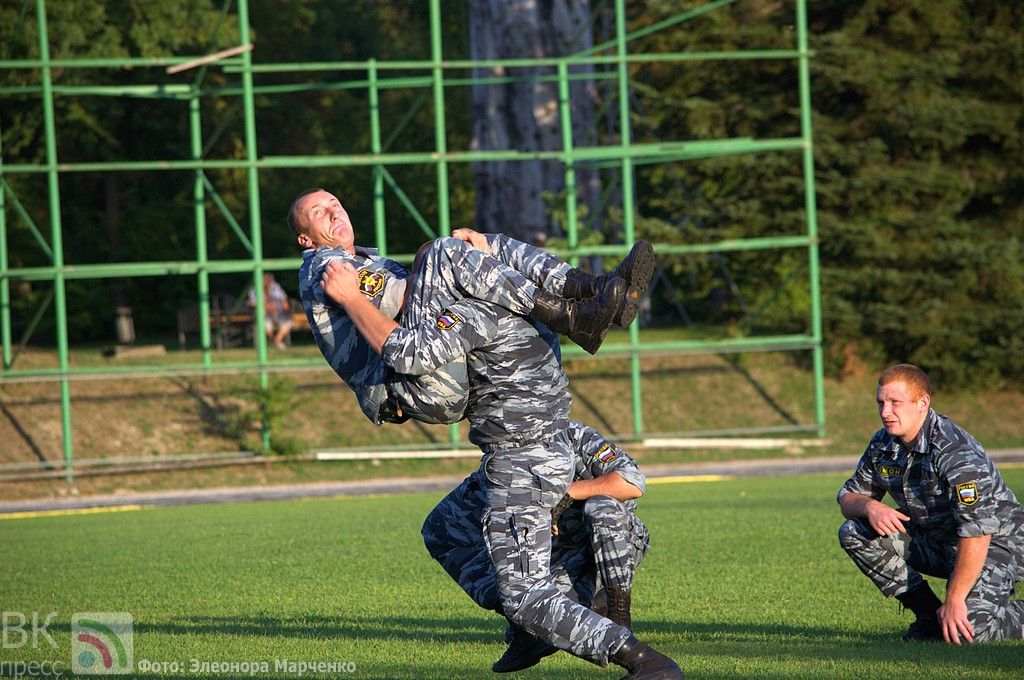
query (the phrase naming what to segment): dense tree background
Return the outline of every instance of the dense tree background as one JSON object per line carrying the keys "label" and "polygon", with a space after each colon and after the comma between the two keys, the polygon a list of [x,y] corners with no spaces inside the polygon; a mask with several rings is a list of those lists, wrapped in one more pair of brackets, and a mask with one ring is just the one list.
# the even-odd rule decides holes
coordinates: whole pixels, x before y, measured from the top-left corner
{"label": "dense tree background", "polygon": [[[816,172],[825,331],[831,369],[840,373],[894,359],[920,363],[945,385],[1020,384],[1024,371],[1024,4],[982,0],[824,0],[809,3]],[[664,243],[704,243],[723,238],[800,234],[805,220],[800,155],[788,152],[637,166],[638,233]],[[746,137],[762,139],[799,135],[797,72],[793,61],[712,61],[632,64],[632,129],[635,142]],[[65,255],[69,263],[193,259],[191,173],[62,173]],[[804,332],[808,327],[807,272],[803,250],[663,258],[667,277],[654,291],[653,324],[693,323],[720,332]],[[428,4],[358,0],[286,0],[250,4],[256,63],[429,58]],[[237,42],[236,16],[222,20],[216,0],[133,3],[98,1],[87,3],[48,2],[52,57],[204,54]],[[260,156],[365,153],[370,149],[366,90],[347,86],[365,76],[357,70],[258,75],[257,84],[323,83],[299,93],[257,97]],[[90,96],[57,98],[59,157],[65,161],[188,158],[187,110],[184,101]],[[671,52],[795,47],[792,1],[743,0],[633,42],[629,51]],[[71,332],[79,341],[110,338],[114,304],[132,305],[138,328],[172,332],[175,309],[196,296],[193,277],[68,283]],[[372,240],[371,172],[367,168],[305,168],[260,172],[265,257],[298,255],[281,219],[293,195],[310,185],[325,185],[341,195],[366,241]],[[390,151],[431,150],[434,140],[430,89],[384,90],[380,108],[386,127]],[[207,158],[241,158],[245,152],[238,96],[216,91],[238,78],[210,68],[204,81],[203,120]],[[7,163],[43,161],[42,115],[37,94],[0,94],[0,148]],[[0,0],[0,59],[33,58],[37,53],[32,3]],[[160,69],[56,70],[55,84],[192,83],[196,73],[169,77]],[[437,224],[436,176],[433,166],[396,165],[388,168],[428,221]],[[600,214],[584,214],[591,242],[621,241],[621,213],[615,209],[618,174],[612,167],[595,179],[611,198]],[[468,86],[446,89],[448,148],[470,148],[472,108]],[[469,57],[469,1],[444,1],[445,57]],[[452,224],[471,224],[475,216],[473,169],[464,163],[450,165]],[[387,203],[390,252],[409,252],[427,236],[391,195]],[[12,187],[48,238],[44,175],[6,175]],[[245,171],[209,171],[208,176],[242,225],[248,220]],[[46,264],[31,234],[8,206],[10,267]],[[211,258],[245,257],[245,249],[212,204],[208,206]],[[644,27],[702,3],[653,0],[629,5],[630,27]],[[597,136],[613,142],[620,130],[614,88],[596,85]],[[49,290],[47,283],[14,283],[15,324],[23,329]],[[37,71],[0,69],[0,88],[37,84]],[[591,0],[596,43],[609,27],[610,2]],[[219,276],[213,289],[240,293],[247,278]],[[563,220],[557,186],[552,186],[552,216]]]}

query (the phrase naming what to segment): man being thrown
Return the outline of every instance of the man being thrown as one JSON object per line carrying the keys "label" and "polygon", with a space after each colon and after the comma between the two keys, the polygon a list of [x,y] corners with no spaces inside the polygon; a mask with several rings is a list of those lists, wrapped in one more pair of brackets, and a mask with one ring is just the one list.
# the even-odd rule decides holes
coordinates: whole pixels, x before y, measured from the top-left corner
{"label": "man being thrown", "polygon": [[440,238],[422,247],[412,279],[398,263],[378,256],[376,251],[355,246],[355,234],[347,213],[336,196],[318,188],[301,193],[289,210],[288,223],[299,244],[306,248],[299,276],[300,296],[317,343],[326,360],[355,393],[365,415],[376,423],[397,420],[393,406],[408,397],[412,417],[428,422],[455,422],[463,414],[454,395],[451,406],[440,413],[420,413],[414,395],[419,382],[439,381],[442,392],[459,380],[459,364],[415,382],[393,376],[355,330],[345,311],[325,297],[319,283],[329,261],[346,262],[359,269],[360,291],[389,317],[404,307],[401,323],[414,326],[426,319],[433,320],[444,307],[462,297],[478,297],[543,322],[557,332],[563,332],[591,353],[596,352],[612,322],[631,321],[653,271],[653,252],[647,242],[639,242],[622,267],[607,275],[593,276],[576,269],[547,252],[499,235],[484,235],[468,230],[457,230],[466,240],[475,239],[477,247],[456,238]]}
{"label": "man being thrown", "polygon": [[[931,386],[926,373],[914,365],[902,364],[885,369],[877,383],[877,404],[883,427],[873,436],[854,473],[839,491],[838,500],[845,521],[839,531],[839,542],[858,567],[886,597],[894,596],[917,617],[904,635],[903,640],[941,640],[953,644],[1024,637],[1024,602],[1010,601],[1024,561],[1024,511],[981,445],[955,422],[931,409]],[[939,600],[921,574],[947,579],[945,602]],[[887,492],[895,502],[896,509],[880,502]]]}
{"label": "man being thrown", "polygon": [[471,299],[459,300],[442,311],[433,323],[407,328],[386,317],[358,290],[358,276],[350,264],[333,263],[324,270],[324,291],[343,307],[368,344],[398,373],[420,375],[429,373],[461,356],[466,358],[471,390],[466,413],[471,425],[469,439],[481,447],[485,505],[481,529],[493,563],[502,611],[511,622],[561,648],[604,667],[609,661],[627,668],[632,680],[667,680],[684,677],[675,662],[636,639],[630,631],[566,597],[551,574],[552,510],[565,495],[573,478],[573,445],[568,432],[568,414],[571,401],[553,337],[546,340],[532,322],[497,305]]}

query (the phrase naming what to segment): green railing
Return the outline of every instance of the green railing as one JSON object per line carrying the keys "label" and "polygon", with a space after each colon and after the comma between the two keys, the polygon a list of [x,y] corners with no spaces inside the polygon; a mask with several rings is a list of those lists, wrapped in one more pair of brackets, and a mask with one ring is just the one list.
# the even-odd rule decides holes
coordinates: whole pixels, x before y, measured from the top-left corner
{"label": "green railing", "polygon": [[[265,388],[269,372],[322,365],[319,360],[269,359],[265,334],[255,333],[255,360],[216,361],[209,329],[210,274],[247,272],[258,291],[264,271],[296,270],[298,258],[267,259],[263,257],[258,173],[268,168],[371,167],[376,242],[386,254],[385,183],[427,234],[450,234],[449,165],[482,161],[554,160],[565,166],[568,257],[624,254],[634,241],[636,204],[633,176],[636,165],[769,152],[799,152],[802,156],[806,218],[805,234],[683,245],[658,244],[662,255],[758,250],[805,249],[810,296],[809,327],[804,334],[695,341],[645,342],[636,322],[630,326],[626,343],[604,345],[602,355],[629,355],[634,439],[645,435],[641,394],[641,357],[647,353],[734,353],[756,351],[811,351],[813,358],[814,424],[785,426],[785,431],[824,434],[825,421],[819,269],[811,121],[806,1],[795,0],[796,49],[722,52],[630,54],[630,41],[715,10],[736,0],[717,0],[631,33],[626,30],[625,0],[615,0],[615,39],[564,58],[473,61],[443,60],[440,0],[430,0],[431,59],[427,61],[374,61],[254,64],[249,49],[248,0],[237,0],[239,46],[231,56],[201,67],[193,85],[110,86],[55,86],[53,69],[150,68],[185,64],[199,57],[50,59],[45,0],[35,0],[38,29],[38,59],[0,61],[0,69],[32,69],[40,73],[40,85],[0,88],[0,96],[39,94],[43,110],[46,158],[43,164],[5,163],[0,147],[0,338],[4,363],[0,383],[47,380],[59,382],[64,462],[69,481],[73,473],[71,382],[103,375],[126,379],[227,371],[256,373]],[[796,60],[799,80],[800,137],[774,139],[733,139],[631,143],[629,64],[694,60]],[[192,171],[196,249],[193,261],[65,264],[62,246],[60,175],[64,173],[99,173],[112,171]],[[196,276],[202,355],[201,363],[101,368],[70,368],[65,283],[70,280],[173,275]],[[450,150],[446,139],[445,89],[469,84],[507,82],[512,78],[454,78],[447,74],[487,66],[539,66],[555,67],[555,74],[539,78],[557,82],[563,148],[538,152]],[[191,139],[189,158],[112,162],[62,162],[58,159],[54,99],[75,96],[151,97],[185,102]],[[366,90],[369,104],[370,148],[364,155],[260,156],[258,147],[255,97],[324,88]],[[575,187],[577,164],[619,169],[625,237],[623,245],[580,246]],[[16,347],[12,334],[11,282],[52,281],[58,367],[18,370],[15,361],[52,301],[41,306]],[[433,98],[434,148],[426,152],[386,153],[391,138],[384,140],[379,108],[379,92],[394,88],[420,89]],[[617,84],[620,126],[618,143],[579,148],[573,144],[568,83],[579,78],[612,80]],[[243,159],[205,159],[200,115],[204,96],[240,96],[243,113],[245,154]],[[436,170],[437,225],[427,223],[386,167],[397,165],[432,165]],[[51,238],[48,244],[4,176],[46,173]],[[245,259],[209,260],[205,201],[209,198],[224,215],[249,254]],[[244,168],[248,189],[248,232],[233,218],[205,171]],[[26,224],[51,264],[37,267],[9,267],[7,209]],[[326,71],[366,73],[365,80],[256,86],[255,74]],[[238,76],[238,85],[203,89],[203,76],[210,66]],[[570,65],[614,65],[614,71],[570,75]],[[265,311],[262,296],[257,296],[255,326],[262,329]],[[741,433],[780,432],[779,427],[744,428]],[[396,70],[424,72],[417,76],[383,77]],[[458,426],[451,427],[451,447],[458,447]],[[409,262],[409,254],[394,254],[396,260]],[[264,425],[263,442],[267,447],[270,433]],[[718,435],[741,430],[715,430]]]}

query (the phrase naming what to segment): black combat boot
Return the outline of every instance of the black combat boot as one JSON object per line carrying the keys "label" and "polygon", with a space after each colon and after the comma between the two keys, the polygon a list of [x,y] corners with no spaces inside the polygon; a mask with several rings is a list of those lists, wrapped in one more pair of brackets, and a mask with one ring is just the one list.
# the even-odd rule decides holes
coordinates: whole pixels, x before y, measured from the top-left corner
{"label": "black combat boot", "polygon": [[621,680],[683,680],[685,676],[677,664],[671,659],[630,635],[624,645],[610,658],[611,662],[626,668],[630,673]]}
{"label": "black combat boot", "polygon": [[605,616],[619,625],[631,629],[632,627],[630,607],[631,601],[631,592],[629,589],[607,588],[605,590],[607,601],[607,613]]}
{"label": "black combat boot", "polygon": [[590,609],[596,613],[608,619],[608,601],[606,589],[603,587],[597,591],[592,598]]}
{"label": "black combat boot", "polygon": [[562,295],[567,298],[576,299],[587,299],[602,290],[608,278],[621,278],[627,282],[627,292],[622,306],[616,315],[614,323],[622,328],[631,324],[639,309],[640,299],[650,285],[655,269],[655,258],[652,245],[647,240],[639,240],[619,265],[613,271],[599,275],[593,275],[578,269],[573,269],[568,273]]}
{"label": "black combat boot", "polygon": [[571,300],[553,295],[543,290],[539,290],[530,317],[545,324],[554,331],[566,335],[590,354],[595,354],[603,341],[617,311],[621,308],[626,292],[626,282],[619,278],[609,279],[599,294],[584,300]]}
{"label": "black combat boot", "polygon": [[916,588],[896,596],[900,603],[915,614],[916,619],[908,628],[902,637],[903,641],[934,641],[943,639],[937,615],[937,610],[942,604],[926,581]]}
{"label": "black combat boot", "polygon": [[532,667],[545,657],[553,654],[558,651],[557,647],[528,633],[525,629],[515,624],[510,624],[506,638],[508,647],[500,659],[492,665],[492,671],[496,673],[509,673]]}

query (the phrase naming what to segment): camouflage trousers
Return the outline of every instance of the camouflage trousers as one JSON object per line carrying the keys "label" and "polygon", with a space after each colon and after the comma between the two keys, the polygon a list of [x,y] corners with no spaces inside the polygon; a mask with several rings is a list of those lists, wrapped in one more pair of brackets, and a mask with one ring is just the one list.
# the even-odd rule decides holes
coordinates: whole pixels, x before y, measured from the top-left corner
{"label": "camouflage trousers", "polygon": [[537,286],[555,295],[561,295],[567,274],[573,267],[548,251],[511,238],[504,234],[487,234],[486,236],[493,257],[513,268],[521,273]]}
{"label": "camouflage trousers", "polygon": [[[913,589],[923,582],[922,574],[947,579],[952,573],[957,551],[957,544],[935,541],[912,525],[908,534],[879,536],[864,519],[848,519],[839,530],[839,543],[862,572],[877,586],[884,596],[891,597]],[[1011,551],[1004,546],[993,543],[977,581],[966,598],[969,619],[975,631],[975,641],[1024,638],[1024,602],[1009,600],[1015,590],[1016,581],[1021,577],[1022,557],[1020,550]]]}
{"label": "camouflage trousers", "polygon": [[[584,605],[590,602],[597,586],[596,577],[600,576],[602,585],[627,589],[631,587],[636,568],[648,550],[649,542],[647,527],[619,501],[603,495],[576,504],[564,513],[559,524],[560,532],[552,541],[551,574],[560,591]],[[482,535],[485,502],[484,489],[486,481],[480,469],[464,480],[438,503],[424,521],[421,532],[427,551],[477,604],[485,609],[501,612],[494,566]]]}
{"label": "camouflage trousers", "polygon": [[439,502],[428,515],[421,528],[421,534],[427,551],[477,604],[485,609],[501,612],[494,567],[483,539],[482,519],[485,508],[485,494],[486,480],[481,469],[477,470],[465,479]]}
{"label": "camouflage trousers", "polygon": [[[482,608],[502,613],[494,565],[483,537],[483,517],[486,501],[485,493],[486,479],[481,469],[466,478],[437,504],[424,521],[421,531],[425,546],[430,554],[462,589]],[[553,538],[551,560],[551,575],[559,590],[575,601],[589,603],[595,590],[595,574],[594,561],[590,554],[590,544],[586,537],[576,537],[567,541],[565,533]],[[579,529],[583,530],[583,523],[579,522]]]}
{"label": "camouflage trousers", "polygon": [[570,439],[564,429],[546,440],[527,444],[491,445],[485,447],[482,468],[486,481],[485,491],[486,507],[483,517],[483,536],[494,565],[499,599],[504,614],[513,623],[559,648],[603,666],[607,665],[609,656],[619,649],[630,635],[629,631],[567,597],[555,581],[550,568],[552,553],[551,510],[564,495],[572,479],[574,469]]}
{"label": "camouflage trousers", "polygon": [[555,541],[556,548],[569,552],[584,552],[592,556],[601,587],[625,590],[631,589],[636,568],[649,549],[649,533],[647,527],[623,502],[609,496],[596,496],[574,503],[562,516],[559,523],[559,534]]}
{"label": "camouflage trousers", "polygon": [[[570,266],[548,252],[502,235],[491,236],[493,257],[460,240],[448,237],[436,239],[424,245],[417,254],[407,286],[405,304],[399,321],[403,327],[412,328],[424,323],[433,324],[444,309],[458,300],[469,297],[491,302],[518,314],[527,315],[532,311],[538,287],[550,286],[560,292]],[[448,364],[432,374],[414,377],[389,372],[386,379],[389,397],[400,405],[406,415],[422,422],[447,424],[462,420],[468,400],[468,379],[464,359]]]}

